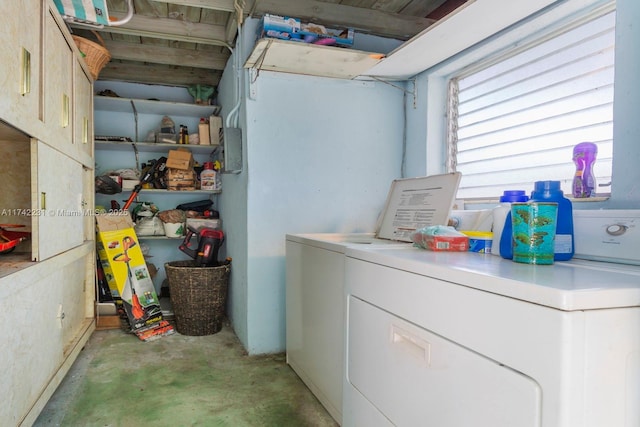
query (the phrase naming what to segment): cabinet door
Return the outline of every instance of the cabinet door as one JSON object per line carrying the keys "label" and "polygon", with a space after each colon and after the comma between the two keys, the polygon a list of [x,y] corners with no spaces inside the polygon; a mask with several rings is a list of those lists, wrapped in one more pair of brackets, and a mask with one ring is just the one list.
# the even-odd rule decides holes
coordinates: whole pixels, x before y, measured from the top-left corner
{"label": "cabinet door", "polygon": [[39,141],[34,141],[35,149],[32,148],[32,165],[35,165],[35,177],[32,175],[32,205],[36,207],[34,216],[32,220],[32,246],[34,260],[40,261],[82,244],[84,239],[83,230],[85,213],[83,205],[83,168],[80,163]]}
{"label": "cabinet door", "polygon": [[93,288],[87,281],[88,277],[93,278],[93,274],[87,275],[87,267],[94,267],[89,272],[95,271],[95,264],[92,262],[95,257],[93,251],[82,257],[63,267],[63,280],[62,284],[59,322],[62,330],[63,357],[67,357],[71,350],[71,346],[76,343],[78,337],[86,328],[86,323],[92,320],[92,316],[87,307],[93,306],[91,302],[95,299]]}
{"label": "cabinet door", "polygon": [[[0,9],[2,20],[0,27],[0,61],[2,65],[0,71],[0,87],[2,87],[2,96],[0,96],[0,119],[9,123],[30,135],[38,135],[38,130],[41,125],[39,76],[40,72],[40,27],[39,23],[43,4],[40,0],[25,0],[21,1],[0,1]],[[24,23],[33,23],[28,26]]]}
{"label": "cabinet door", "polygon": [[18,275],[2,281],[2,291],[0,291],[0,309],[3,314],[3,326],[0,330],[0,340],[3,344],[3,349],[0,353],[0,362],[3,366],[11,368],[6,370],[0,383],[0,393],[3,397],[3,402],[0,406],[0,419],[5,426],[15,426],[20,425],[24,417],[31,409],[35,400],[62,363],[61,332],[59,317],[60,287],[62,280],[62,272],[53,269],[45,275],[31,273],[40,269],[29,268],[21,271]]}
{"label": "cabinet door", "polygon": [[46,14],[44,54],[44,115],[47,132],[46,142],[68,153],[72,153],[72,98],[73,52],[51,13],[57,13],[53,11]]}
{"label": "cabinet door", "polygon": [[76,58],[74,62],[74,83],[73,87],[74,93],[74,98],[73,102],[74,110],[74,135],[73,142],[79,156],[78,158],[82,163],[93,166],[93,160],[92,162],[94,148],[93,143],[93,107],[92,80],[85,74],[80,62],[82,59]]}

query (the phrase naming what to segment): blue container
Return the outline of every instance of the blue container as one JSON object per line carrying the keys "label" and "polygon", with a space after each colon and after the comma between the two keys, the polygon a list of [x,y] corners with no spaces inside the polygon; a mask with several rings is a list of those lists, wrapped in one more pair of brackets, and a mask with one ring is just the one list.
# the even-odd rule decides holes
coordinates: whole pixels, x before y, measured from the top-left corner
{"label": "blue container", "polygon": [[[513,255],[512,227],[511,210],[510,203],[525,202],[530,198],[526,195],[524,190],[510,190],[508,191],[504,191],[500,199],[501,206],[498,210],[494,210],[494,218],[499,216],[498,221],[502,224],[502,229],[498,225],[494,229],[494,236],[499,235],[499,243],[492,246],[492,250],[501,256],[506,259],[512,259]],[[504,214],[505,221],[502,223],[502,217],[501,213]]]}
{"label": "blue container", "polygon": [[554,248],[554,261],[565,261],[569,260],[573,257],[575,249],[574,240],[574,230],[573,223],[572,204],[570,200],[564,197],[559,181],[539,181],[534,183],[534,190],[531,194],[530,201],[541,202],[554,202],[558,203],[557,221]]}

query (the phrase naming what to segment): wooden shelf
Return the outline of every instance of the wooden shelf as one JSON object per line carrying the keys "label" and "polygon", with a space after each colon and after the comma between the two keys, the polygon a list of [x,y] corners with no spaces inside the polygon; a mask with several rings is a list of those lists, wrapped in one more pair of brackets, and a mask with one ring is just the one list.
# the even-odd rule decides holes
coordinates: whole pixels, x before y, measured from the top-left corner
{"label": "wooden shelf", "polygon": [[206,117],[220,113],[220,107],[215,105],[203,105],[175,102],[112,97],[95,95],[94,98],[94,109],[102,111],[127,112],[134,113],[132,102],[138,114],[148,114],[185,116]]}
{"label": "wooden shelf", "polygon": [[267,38],[262,38],[256,44],[253,51],[243,67],[259,70],[273,71],[316,76],[351,79],[364,73],[378,63],[385,55],[345,48],[318,45]]}
{"label": "wooden shelf", "polygon": [[222,147],[218,145],[177,144],[167,143],[136,142],[106,141],[95,141],[95,149],[98,150],[112,151],[133,150],[133,144],[139,151],[165,153],[173,149],[184,148],[188,149],[194,153],[211,153]]}

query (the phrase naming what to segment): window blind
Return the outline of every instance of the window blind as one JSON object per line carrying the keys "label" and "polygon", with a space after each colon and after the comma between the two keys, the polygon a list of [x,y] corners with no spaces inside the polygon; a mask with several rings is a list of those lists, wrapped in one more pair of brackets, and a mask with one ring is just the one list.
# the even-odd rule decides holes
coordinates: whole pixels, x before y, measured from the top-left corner
{"label": "window blind", "polygon": [[[598,154],[594,169],[597,185],[611,184],[612,159],[615,11],[604,15],[573,27],[492,63],[484,68],[451,79],[449,89],[448,166],[451,171],[458,171],[463,174],[457,198],[496,198],[505,190],[520,189],[530,192],[536,180],[560,180],[564,193],[571,196],[571,185],[575,169],[572,158],[574,145],[588,140],[598,145]],[[599,186],[598,193],[610,191],[605,187]]]}

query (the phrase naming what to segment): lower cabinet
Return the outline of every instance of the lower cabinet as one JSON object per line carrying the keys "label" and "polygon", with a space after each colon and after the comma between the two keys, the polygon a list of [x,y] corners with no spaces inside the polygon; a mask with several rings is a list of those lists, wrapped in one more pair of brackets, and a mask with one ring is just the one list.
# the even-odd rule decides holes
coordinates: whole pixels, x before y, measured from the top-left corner
{"label": "lower cabinet", "polygon": [[3,327],[0,331],[0,340],[4,348],[0,355],[0,364],[6,368],[0,387],[0,393],[3,397],[0,407],[0,419],[3,425],[31,425],[66,374],[95,327],[92,310],[87,308],[85,301],[93,299],[94,291],[93,279],[86,274],[85,267],[94,256],[94,242],[88,242],[83,245],[0,279],[0,309],[3,314]]}
{"label": "lower cabinet", "polygon": [[83,184],[88,177],[84,174],[82,165],[75,160],[63,154],[40,141],[32,140],[32,165],[37,165],[33,169],[36,177],[32,177],[32,206],[36,207],[35,214],[32,219],[33,233],[33,260],[40,261],[46,259],[54,255],[82,244],[85,236],[82,231],[85,226],[85,206]]}

